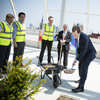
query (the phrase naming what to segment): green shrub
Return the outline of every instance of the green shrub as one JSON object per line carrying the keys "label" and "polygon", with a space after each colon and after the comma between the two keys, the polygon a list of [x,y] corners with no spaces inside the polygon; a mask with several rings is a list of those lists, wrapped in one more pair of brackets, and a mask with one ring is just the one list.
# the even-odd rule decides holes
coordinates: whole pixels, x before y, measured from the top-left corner
{"label": "green shrub", "polygon": [[6,70],[6,74],[4,74],[4,78],[0,81],[0,100],[25,100],[29,97],[30,97],[32,98],[30,99],[34,99],[31,97],[33,94],[35,94],[40,91],[40,87],[44,84],[46,80],[42,79],[41,81],[39,78],[41,71],[37,72],[34,70],[31,71],[30,67],[29,66],[31,62],[31,60],[26,63],[25,65],[21,66],[22,61],[18,59],[21,59],[19,58],[16,59],[20,61],[19,62],[17,65],[14,65],[14,63],[8,62],[8,65]]}

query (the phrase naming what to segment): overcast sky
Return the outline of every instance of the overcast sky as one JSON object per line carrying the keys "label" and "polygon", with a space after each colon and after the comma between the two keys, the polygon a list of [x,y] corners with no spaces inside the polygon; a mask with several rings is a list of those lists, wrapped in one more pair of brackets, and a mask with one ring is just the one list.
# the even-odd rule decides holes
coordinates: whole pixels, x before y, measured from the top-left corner
{"label": "overcast sky", "polygon": [[[26,14],[26,20],[25,22],[26,26],[29,26],[29,24],[34,24],[32,25],[38,26],[40,23],[42,16],[44,16],[44,23],[45,21],[45,13],[44,9],[43,0],[14,0],[14,2],[17,14],[21,11],[25,12]],[[71,14],[67,13],[67,11],[73,11],[82,12],[86,12],[87,10],[87,0],[67,0],[66,19],[65,24],[66,24],[70,27],[68,28],[71,29],[72,25],[78,23],[85,25],[84,26],[84,30],[86,31],[87,20],[87,16],[85,15],[75,14]],[[61,3],[62,0],[47,0],[48,9],[49,9],[53,10],[51,9],[60,10],[57,12],[53,11],[49,11],[48,14],[49,15],[55,16],[54,17],[54,24],[59,25],[60,23],[61,11],[60,13],[61,7],[61,6],[62,1]],[[3,21],[5,19],[5,15],[8,13],[13,13],[10,4],[9,0],[0,0],[0,21]],[[93,32],[92,31],[96,32],[100,32],[100,16],[90,16],[89,23],[89,32]],[[90,11],[91,13],[95,13],[100,14],[100,0],[90,0]]]}

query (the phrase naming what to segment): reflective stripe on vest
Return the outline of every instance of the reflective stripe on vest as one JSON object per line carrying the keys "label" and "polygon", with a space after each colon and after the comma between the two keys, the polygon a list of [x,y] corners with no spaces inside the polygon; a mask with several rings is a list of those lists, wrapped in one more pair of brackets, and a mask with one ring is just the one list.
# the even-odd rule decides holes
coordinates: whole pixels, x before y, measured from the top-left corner
{"label": "reflective stripe on vest", "polygon": [[44,32],[42,38],[44,40],[53,41],[53,38],[55,27],[53,24],[50,29],[48,24],[45,24],[44,27]]}
{"label": "reflective stripe on vest", "polygon": [[0,32],[0,45],[5,46],[10,46],[8,45],[12,44],[12,36],[13,28],[11,24],[11,30],[9,27],[5,22],[0,22],[0,24],[2,28],[2,32]]}
{"label": "reflective stripe on vest", "polygon": [[16,23],[17,27],[16,40],[16,42],[25,42],[25,30],[22,24],[18,21],[14,22]]}

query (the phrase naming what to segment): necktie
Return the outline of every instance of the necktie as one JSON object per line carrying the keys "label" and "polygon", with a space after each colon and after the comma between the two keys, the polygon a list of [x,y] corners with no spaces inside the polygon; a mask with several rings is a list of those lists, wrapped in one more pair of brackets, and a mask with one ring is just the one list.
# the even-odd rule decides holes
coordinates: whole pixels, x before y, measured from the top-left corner
{"label": "necktie", "polygon": [[75,39],[75,45],[77,49],[79,46],[78,39]]}
{"label": "necktie", "polygon": [[76,49],[76,59],[78,56],[78,50],[79,46],[78,39],[75,39],[75,43]]}
{"label": "necktie", "polygon": [[64,33],[63,36],[63,40],[65,40],[66,33]]}

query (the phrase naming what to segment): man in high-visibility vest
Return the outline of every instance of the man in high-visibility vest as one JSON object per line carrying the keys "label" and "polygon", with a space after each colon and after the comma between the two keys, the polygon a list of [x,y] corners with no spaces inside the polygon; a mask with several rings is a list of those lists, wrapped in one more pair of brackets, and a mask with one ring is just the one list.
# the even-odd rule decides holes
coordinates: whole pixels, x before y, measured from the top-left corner
{"label": "man in high-visibility vest", "polygon": [[0,70],[1,68],[0,73],[2,69],[4,72],[6,70],[7,62],[9,58],[10,52],[12,41],[12,34],[13,30],[12,23],[14,19],[14,16],[11,14],[7,14],[6,17],[6,21],[0,22]]}
{"label": "man in high-visibility vest", "polygon": [[48,63],[51,63],[51,51],[53,42],[53,38],[55,31],[56,33],[55,29],[56,31],[56,27],[57,26],[53,25],[53,18],[54,17],[50,16],[48,18],[49,23],[48,21],[48,24],[44,24],[44,28],[43,26],[44,30],[42,37],[42,43],[41,50],[39,58],[38,65],[42,64],[43,56],[44,56],[44,52],[47,46],[48,54]]}
{"label": "man in high-visibility vest", "polygon": [[[13,34],[13,39],[14,49],[13,60],[16,66],[17,62],[18,63],[16,59],[16,57],[17,57],[21,56],[21,60],[20,58],[21,61],[23,56],[25,44],[25,28],[23,22],[24,24],[25,17],[25,13],[21,12],[18,14],[19,20],[14,22],[13,25],[13,31],[14,29]],[[21,66],[22,66],[22,65],[21,64]]]}

